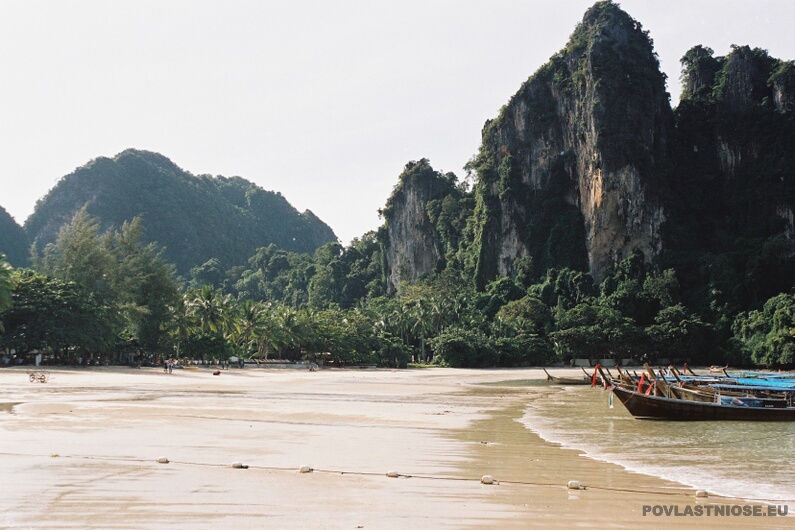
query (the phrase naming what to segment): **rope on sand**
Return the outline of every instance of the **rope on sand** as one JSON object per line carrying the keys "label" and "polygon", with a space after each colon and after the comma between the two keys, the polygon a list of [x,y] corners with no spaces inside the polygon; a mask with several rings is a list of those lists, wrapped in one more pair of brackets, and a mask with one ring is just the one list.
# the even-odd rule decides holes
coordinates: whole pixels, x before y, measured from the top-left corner
{"label": "rope on sand", "polygon": [[[634,488],[623,488],[580,484],[579,481],[570,481],[566,484],[512,480],[502,480],[498,481],[490,475],[486,475],[480,478],[413,474],[404,474],[391,470],[386,473],[349,470],[319,469],[304,465],[297,468],[299,473],[318,473],[360,476],[370,476],[455,482],[476,482],[484,484],[499,484],[541,487],[559,489],[604,491],[648,495],[692,498],[693,496],[702,497],[707,493],[699,489],[696,493],[680,491],[668,491]],[[146,463],[167,463],[171,465],[180,465],[202,467],[229,468],[230,464],[223,464],[203,462],[177,461],[162,457],[155,460],[130,457],[120,457],[81,455],[65,455],[55,454],[47,455],[26,453],[0,452],[0,456],[39,457],[49,456],[55,458],[78,459],[111,462]],[[230,466],[237,469],[247,469],[265,471],[288,472],[297,472],[295,467],[245,465],[237,462]],[[763,499],[743,498],[744,502],[771,502],[771,499]],[[776,499],[776,503],[795,502],[795,499]],[[731,498],[709,493],[709,497],[724,499]],[[572,488],[573,483],[577,483],[577,488]]]}

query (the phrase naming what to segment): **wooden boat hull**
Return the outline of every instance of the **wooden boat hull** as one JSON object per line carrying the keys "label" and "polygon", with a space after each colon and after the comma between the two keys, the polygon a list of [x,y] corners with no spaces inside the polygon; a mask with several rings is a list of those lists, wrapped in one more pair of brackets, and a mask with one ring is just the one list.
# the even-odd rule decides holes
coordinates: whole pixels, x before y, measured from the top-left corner
{"label": "wooden boat hull", "polygon": [[[547,382],[558,385],[591,385],[592,381],[591,377],[584,376],[582,377],[571,377],[551,376],[546,370],[542,368],[547,377]],[[596,384],[601,385],[601,378],[597,376]]]}
{"label": "wooden boat hull", "polygon": [[672,385],[670,387],[671,394],[675,397],[681,400],[714,403],[716,400],[715,393],[708,390],[704,390],[694,389],[687,387]]}
{"label": "wooden boat hull", "polygon": [[[547,379],[552,383],[558,385],[591,385],[592,381],[588,379],[580,378],[577,379],[573,378],[551,376]],[[601,385],[601,380],[598,380],[596,384]]]}
{"label": "wooden boat hull", "polygon": [[739,406],[683,400],[640,394],[632,390],[617,386],[612,389],[614,394],[634,417],[644,419],[654,419],[684,421],[795,421],[795,408],[770,408]]}

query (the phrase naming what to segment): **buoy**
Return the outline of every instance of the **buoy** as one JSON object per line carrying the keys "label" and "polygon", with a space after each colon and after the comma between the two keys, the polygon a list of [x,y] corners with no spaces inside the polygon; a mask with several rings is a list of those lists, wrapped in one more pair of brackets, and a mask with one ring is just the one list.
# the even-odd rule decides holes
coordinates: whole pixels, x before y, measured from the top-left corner
{"label": "buoy", "polygon": [[493,476],[489,475],[484,475],[481,479],[481,483],[484,484],[490,485],[495,483],[496,482]]}
{"label": "buoy", "polygon": [[299,468],[299,472],[302,473],[309,473],[313,471],[313,470],[314,469],[307,465],[304,465]]}
{"label": "buoy", "polygon": [[697,490],[695,496],[698,498],[706,498],[709,496],[707,491],[703,490]]}
{"label": "buoy", "polygon": [[398,478],[400,475],[397,471],[393,470],[389,470],[386,474],[387,477],[394,478]]}
{"label": "buoy", "polygon": [[232,464],[232,468],[239,469],[247,469],[248,467],[248,465],[243,464],[239,462],[236,462]]}
{"label": "buoy", "polygon": [[157,463],[163,464],[167,464],[169,463],[169,459],[165,457],[160,457],[157,459]]}
{"label": "buoy", "polygon": [[577,490],[581,489],[581,486],[579,481],[575,480],[572,480],[568,481],[567,486],[568,489]]}

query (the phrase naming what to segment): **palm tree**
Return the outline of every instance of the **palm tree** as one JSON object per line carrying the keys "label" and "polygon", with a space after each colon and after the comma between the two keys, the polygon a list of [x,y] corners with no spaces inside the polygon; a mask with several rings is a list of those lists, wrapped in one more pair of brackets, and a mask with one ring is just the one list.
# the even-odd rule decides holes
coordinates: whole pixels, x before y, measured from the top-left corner
{"label": "palm tree", "polygon": [[280,306],[274,313],[274,328],[271,343],[278,352],[280,359],[284,351],[299,344],[301,337],[299,315],[295,309],[287,306]]}
{"label": "palm tree", "polygon": [[220,291],[206,285],[199,289],[186,292],[184,296],[185,302],[185,313],[192,323],[190,335],[201,335],[210,340],[215,344],[210,348],[220,348],[225,349],[224,343],[228,344],[232,337],[237,333],[236,324],[233,318],[231,295],[223,295]]}
{"label": "palm tree", "polygon": [[425,349],[425,341],[429,332],[432,328],[433,324],[427,304],[424,300],[420,299],[415,302],[410,314],[413,321],[411,328],[412,333],[419,338],[420,344],[420,360],[427,361]]}
{"label": "palm tree", "polygon": [[206,285],[196,291],[189,291],[186,295],[186,313],[196,319],[201,332],[206,333],[218,333],[223,334],[227,331],[227,327],[232,323],[230,319],[231,295],[223,295],[220,291],[215,289],[212,286]]}
{"label": "palm tree", "polygon": [[175,354],[178,359],[180,356],[180,349],[183,342],[187,340],[192,330],[192,324],[191,319],[186,313],[185,298],[180,298],[175,306],[169,306],[169,312],[172,319],[163,325],[163,330],[175,341]]}
{"label": "palm tree", "polygon": [[267,353],[267,349],[268,343],[267,338],[270,334],[270,321],[269,306],[262,302],[249,300],[245,300],[239,307],[235,319],[236,323],[233,327],[235,330],[233,337],[234,342],[249,352],[256,347],[257,353],[260,354]]}

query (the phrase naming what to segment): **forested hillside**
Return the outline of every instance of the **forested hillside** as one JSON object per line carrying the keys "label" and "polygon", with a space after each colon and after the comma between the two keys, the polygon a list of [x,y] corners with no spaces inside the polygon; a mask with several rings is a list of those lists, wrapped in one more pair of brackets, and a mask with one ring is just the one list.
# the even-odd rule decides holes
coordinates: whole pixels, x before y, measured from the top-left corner
{"label": "forested hillside", "polygon": [[[384,225],[343,247],[311,213],[297,214],[280,195],[266,192],[241,179],[188,175],[159,154],[126,151],[113,159],[98,159],[68,176],[41,202],[25,227],[42,252],[33,264],[38,272],[14,271],[13,303],[0,316],[6,327],[0,345],[26,351],[35,348],[72,355],[76,352],[148,351],[207,358],[234,355],[404,366],[411,360],[454,366],[512,366],[564,362],[574,357],[774,367],[795,367],[795,66],[758,48],[735,46],[723,57],[700,45],[683,52],[681,103],[672,110],[649,32],[611,1],[601,1],[589,9],[565,46],[532,75],[482,131],[482,144],[467,166],[466,179],[436,171],[427,158],[407,163],[381,213]],[[81,333],[31,338],[30,329],[82,329]],[[176,263],[188,283],[182,286],[169,262]]]}
{"label": "forested hillside", "polygon": [[39,251],[56,239],[59,230],[83,208],[98,221],[102,230],[120,227],[137,216],[142,219],[143,239],[164,248],[164,256],[177,266],[178,272],[185,275],[193,268],[215,258],[226,268],[244,264],[257,248],[273,244],[290,251],[311,252],[318,247],[336,239],[332,230],[310,212],[298,213],[280,193],[266,191],[242,178],[203,175],[195,176],[185,172],[164,156],[146,151],[127,150],[112,158],[98,158],[61,179],[47,195],[38,201],[34,212],[25,223],[26,232]]}
{"label": "forested hillside", "polygon": [[4,208],[0,205],[0,254],[5,254],[9,262],[16,267],[24,266],[28,264],[29,242],[26,234],[24,230]]}

